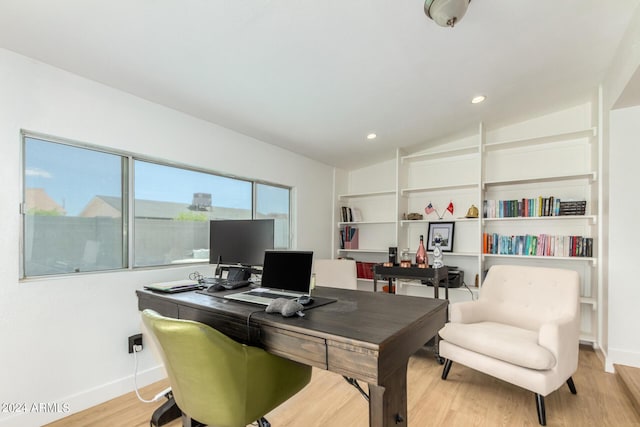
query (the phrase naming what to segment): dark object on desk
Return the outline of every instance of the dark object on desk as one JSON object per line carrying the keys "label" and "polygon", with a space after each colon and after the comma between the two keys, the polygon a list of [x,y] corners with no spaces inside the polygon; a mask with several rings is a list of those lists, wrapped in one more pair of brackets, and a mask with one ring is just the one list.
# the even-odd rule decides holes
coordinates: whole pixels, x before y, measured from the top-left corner
{"label": "dark object on desk", "polygon": [[[142,314],[143,322],[159,344],[159,349],[166,368],[173,393],[183,415],[183,425],[191,426],[193,418],[206,425],[247,425],[257,421],[259,426],[269,425],[263,416],[287,400],[309,383],[311,376],[311,367],[276,356],[256,347],[242,345],[213,328],[199,322],[165,317],[147,308]],[[246,382],[247,377],[254,380]],[[184,351],[185,346],[191,351]]]}
{"label": "dark object on desk", "polygon": [[281,298],[277,298],[270,303],[264,310],[268,313],[279,313],[285,317],[291,317],[297,314],[303,317],[302,311],[304,308],[301,304],[296,301],[291,299]]}
{"label": "dark object on desk", "polygon": [[225,290],[227,290],[221,285],[223,284],[216,283],[206,288],[206,292],[211,293],[219,292]]}
{"label": "dark object on desk", "polygon": [[226,290],[236,289],[248,286],[252,283],[247,280],[232,280],[220,278],[206,278],[201,281],[204,285],[209,285],[206,291],[212,293],[221,291]]}
{"label": "dark object on desk", "polygon": [[177,281],[173,281],[156,283],[144,286],[144,288],[154,291],[166,293],[174,293],[190,291],[194,290],[203,289],[203,285],[197,281],[189,280],[179,280]]}
{"label": "dark object on desk", "polygon": [[311,296],[307,295],[303,295],[297,298],[297,302],[302,305],[305,306],[313,302],[313,298]]}

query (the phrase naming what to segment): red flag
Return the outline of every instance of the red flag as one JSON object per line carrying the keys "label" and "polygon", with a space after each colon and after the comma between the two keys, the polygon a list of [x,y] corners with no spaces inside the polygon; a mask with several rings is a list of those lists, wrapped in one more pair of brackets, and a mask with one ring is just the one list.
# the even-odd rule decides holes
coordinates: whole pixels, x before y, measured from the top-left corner
{"label": "red flag", "polygon": [[451,201],[447,207],[447,211],[449,211],[453,216],[454,210],[454,206],[452,202]]}
{"label": "red flag", "polygon": [[435,210],[431,202],[426,206],[425,211],[425,212],[427,215],[435,211]]}

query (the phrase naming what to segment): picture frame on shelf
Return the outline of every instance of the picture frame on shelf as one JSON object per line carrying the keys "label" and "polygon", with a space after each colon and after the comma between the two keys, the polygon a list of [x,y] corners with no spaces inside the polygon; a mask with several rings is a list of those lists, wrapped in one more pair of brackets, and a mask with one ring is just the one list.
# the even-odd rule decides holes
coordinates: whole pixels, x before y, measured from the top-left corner
{"label": "picture frame on shelf", "polygon": [[444,252],[453,252],[454,232],[455,222],[429,222],[428,229],[427,250],[432,252],[435,247],[435,239],[438,235],[441,240],[441,250]]}

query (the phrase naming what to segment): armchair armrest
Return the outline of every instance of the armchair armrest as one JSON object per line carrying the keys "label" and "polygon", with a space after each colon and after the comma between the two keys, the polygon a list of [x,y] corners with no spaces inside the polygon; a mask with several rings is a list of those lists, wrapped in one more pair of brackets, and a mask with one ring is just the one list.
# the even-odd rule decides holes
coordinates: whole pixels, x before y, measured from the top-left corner
{"label": "armchair armrest", "polygon": [[480,300],[478,301],[468,301],[456,303],[450,305],[450,321],[454,323],[474,323],[486,320],[486,314],[488,309],[491,304],[485,302],[485,301]]}
{"label": "armchair armrest", "polygon": [[568,316],[556,320],[552,322],[542,324],[539,331],[538,343],[552,352],[558,362],[556,369],[560,372],[570,375],[577,369],[579,344],[579,318],[572,316]]}

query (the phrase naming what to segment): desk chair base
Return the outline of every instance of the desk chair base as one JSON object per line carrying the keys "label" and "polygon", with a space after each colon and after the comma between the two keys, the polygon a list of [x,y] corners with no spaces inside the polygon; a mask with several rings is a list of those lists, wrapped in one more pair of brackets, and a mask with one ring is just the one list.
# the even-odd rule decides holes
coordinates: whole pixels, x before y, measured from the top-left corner
{"label": "desk chair base", "polygon": [[267,419],[263,417],[258,420],[257,421],[259,427],[271,427],[271,425]]}
{"label": "desk chair base", "polygon": [[150,425],[154,427],[160,427],[172,421],[181,417],[182,413],[176,404],[174,399],[170,392],[166,395],[168,400],[155,410],[152,415],[150,422]]}
{"label": "desk chair base", "polygon": [[[539,394],[535,393],[536,406],[539,423],[540,425],[545,426],[546,424],[546,414],[544,400],[544,396]],[[441,377],[443,381],[446,380],[452,365],[452,361],[450,359],[446,359]],[[569,388],[571,393],[575,395],[577,392],[572,377],[569,377],[566,382]]]}

